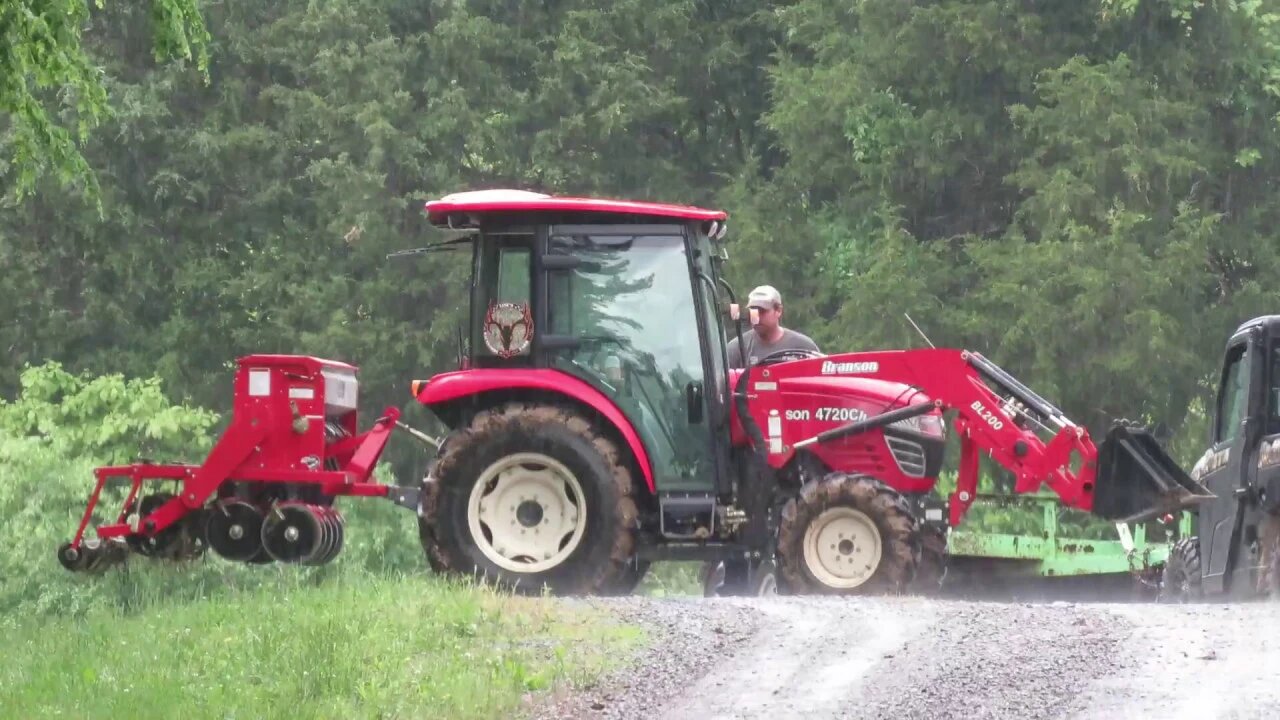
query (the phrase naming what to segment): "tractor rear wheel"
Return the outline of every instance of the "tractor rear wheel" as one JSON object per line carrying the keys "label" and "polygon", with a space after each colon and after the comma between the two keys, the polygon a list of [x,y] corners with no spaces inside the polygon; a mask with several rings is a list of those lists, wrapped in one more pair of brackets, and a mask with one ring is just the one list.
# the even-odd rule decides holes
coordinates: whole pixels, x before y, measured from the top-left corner
{"label": "tractor rear wheel", "polygon": [[869,476],[832,473],[819,480],[805,483],[798,494],[784,506],[777,545],[780,577],[789,594],[831,594],[848,595],[904,591],[914,578],[921,556],[921,545],[917,531],[917,521],[904,497],[889,486]]}
{"label": "tractor rear wheel", "polygon": [[512,404],[479,413],[464,430],[451,436],[423,486],[422,507],[419,514],[420,536],[430,565],[439,572],[472,574],[518,592],[536,594],[546,588],[555,594],[610,594],[633,588],[641,573],[628,562],[633,555],[638,512],[632,495],[633,481],[617,447],[580,413],[562,407]]}
{"label": "tractor rear wheel", "polygon": [[1180,538],[1171,549],[1161,574],[1158,598],[1160,602],[1171,603],[1195,602],[1202,598],[1202,572],[1198,541],[1198,537]]}

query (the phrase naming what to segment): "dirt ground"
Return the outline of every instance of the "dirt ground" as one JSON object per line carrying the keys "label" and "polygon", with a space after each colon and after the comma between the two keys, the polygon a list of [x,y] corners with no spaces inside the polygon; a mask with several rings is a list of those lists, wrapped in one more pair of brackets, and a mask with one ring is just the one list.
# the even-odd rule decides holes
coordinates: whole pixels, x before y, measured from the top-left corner
{"label": "dirt ground", "polygon": [[568,693],[535,709],[537,718],[670,718],[674,720],[785,718],[1072,719],[1146,718],[1211,720],[1280,717],[1280,688],[1271,671],[1280,661],[1280,603],[1169,605],[1128,601],[1072,602],[1025,595],[982,600],[920,597],[826,598],[811,597],[566,600],[604,607],[653,631],[656,642],[605,684]]}

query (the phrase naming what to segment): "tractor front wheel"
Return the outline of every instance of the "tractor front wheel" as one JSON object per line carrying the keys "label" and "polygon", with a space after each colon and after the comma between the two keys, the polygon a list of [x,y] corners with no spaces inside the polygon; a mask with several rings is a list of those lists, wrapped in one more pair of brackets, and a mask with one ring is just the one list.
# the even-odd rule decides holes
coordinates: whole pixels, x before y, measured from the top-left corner
{"label": "tractor front wheel", "polygon": [[613,594],[637,581],[639,573],[628,565],[634,550],[637,510],[632,495],[632,479],[617,448],[582,415],[562,407],[510,405],[479,413],[465,430],[452,436],[424,485],[423,507],[419,517],[420,533],[430,565],[436,570],[476,575],[518,592],[539,593],[545,588],[556,594]]}
{"label": "tractor front wheel", "polygon": [[772,560],[764,560],[753,563],[745,560],[727,560],[723,561],[704,563],[700,573],[704,597],[756,596],[760,597],[775,596],[779,594],[779,585],[777,575],[777,564]]}
{"label": "tractor front wheel", "polygon": [[1161,574],[1158,598],[1160,602],[1171,603],[1183,603],[1199,601],[1202,597],[1202,571],[1197,537],[1186,537],[1178,540],[1171,549]]}
{"label": "tractor front wheel", "polygon": [[820,480],[807,482],[783,510],[778,540],[779,571],[789,593],[839,594],[846,595],[904,591],[914,577],[921,558],[921,545],[917,532],[917,522],[904,497],[892,488],[871,477],[833,473]]}

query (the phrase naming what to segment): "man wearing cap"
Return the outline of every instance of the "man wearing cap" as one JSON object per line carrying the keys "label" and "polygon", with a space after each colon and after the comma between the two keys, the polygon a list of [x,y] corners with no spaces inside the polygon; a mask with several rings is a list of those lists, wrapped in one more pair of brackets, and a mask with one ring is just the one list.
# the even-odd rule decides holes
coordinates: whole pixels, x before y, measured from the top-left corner
{"label": "man wearing cap", "polygon": [[743,334],[742,339],[745,350],[740,349],[737,336],[731,339],[728,345],[728,359],[731,368],[741,368],[758,363],[761,359],[779,351],[789,350],[821,352],[813,340],[803,334],[780,325],[783,308],[780,293],[773,286],[763,285],[752,290],[748,297],[748,307],[757,311],[758,319],[752,332]]}

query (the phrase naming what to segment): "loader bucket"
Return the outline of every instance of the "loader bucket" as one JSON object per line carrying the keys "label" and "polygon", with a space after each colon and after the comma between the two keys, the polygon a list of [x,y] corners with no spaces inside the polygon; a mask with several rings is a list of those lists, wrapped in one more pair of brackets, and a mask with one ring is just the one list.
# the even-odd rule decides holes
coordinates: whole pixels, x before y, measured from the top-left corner
{"label": "loader bucket", "polygon": [[1173,461],[1147,430],[1133,427],[1115,426],[1110,431],[1098,450],[1093,514],[1115,522],[1139,522],[1167,514],[1179,513],[1214,496],[1202,485],[1194,480]]}

